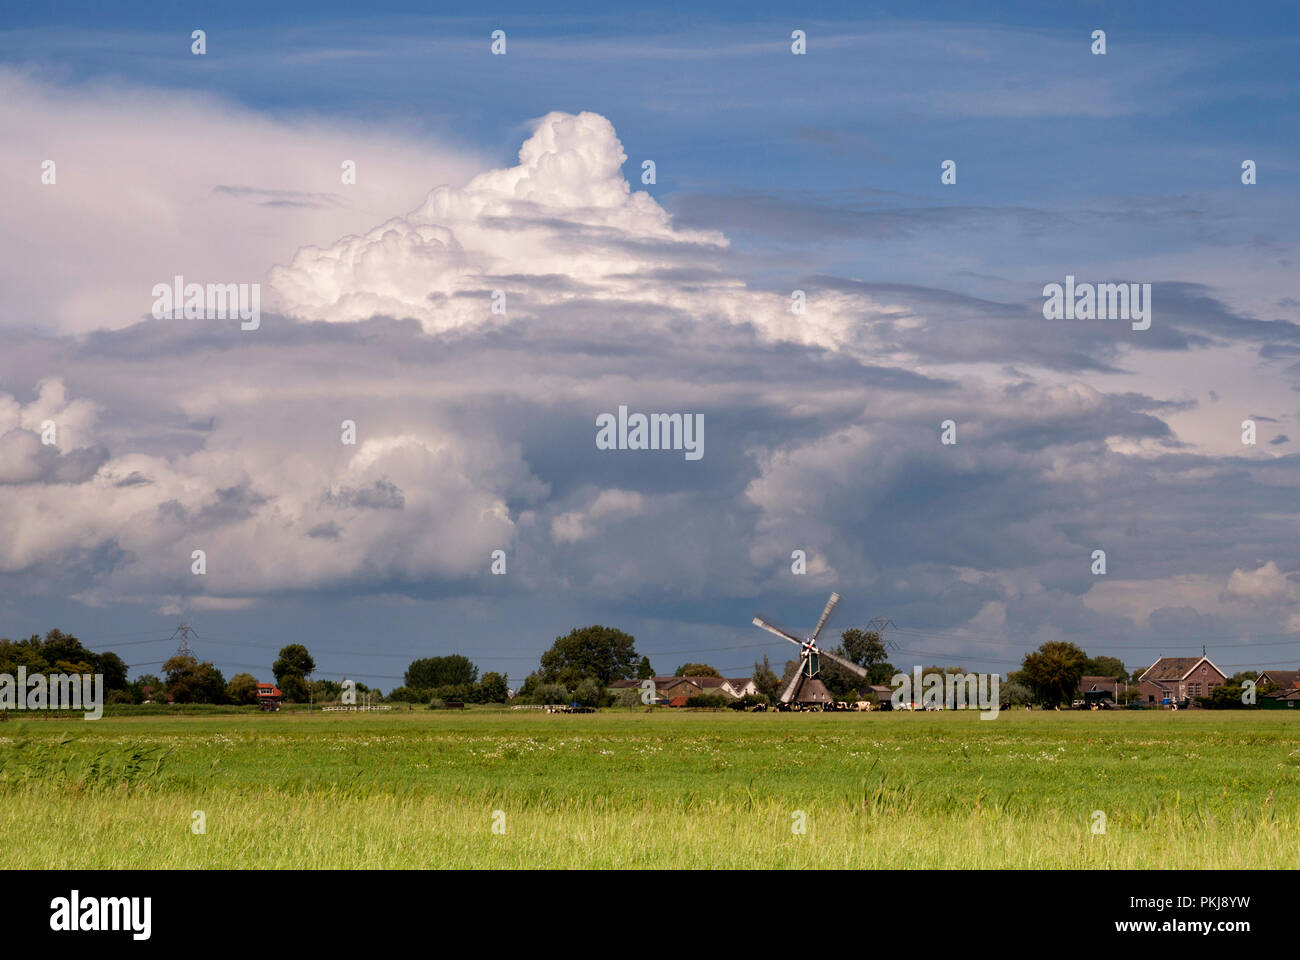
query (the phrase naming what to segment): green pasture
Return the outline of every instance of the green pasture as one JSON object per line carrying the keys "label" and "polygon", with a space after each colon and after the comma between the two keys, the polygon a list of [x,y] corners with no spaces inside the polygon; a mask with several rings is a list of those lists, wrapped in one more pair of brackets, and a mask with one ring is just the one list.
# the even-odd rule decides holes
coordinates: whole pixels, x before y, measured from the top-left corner
{"label": "green pasture", "polygon": [[1234,711],[1006,713],[990,721],[973,712],[853,714],[748,714],[657,710],[558,715],[480,707],[462,712],[418,710],[367,714],[162,713],[108,716],[97,721],[10,716],[0,727],[0,816],[8,841],[0,850],[0,867],[519,868],[637,867],[690,868],[735,867],[918,869],[942,867],[1128,867],[1179,868],[1290,866],[1300,861],[1300,719],[1287,713]]}

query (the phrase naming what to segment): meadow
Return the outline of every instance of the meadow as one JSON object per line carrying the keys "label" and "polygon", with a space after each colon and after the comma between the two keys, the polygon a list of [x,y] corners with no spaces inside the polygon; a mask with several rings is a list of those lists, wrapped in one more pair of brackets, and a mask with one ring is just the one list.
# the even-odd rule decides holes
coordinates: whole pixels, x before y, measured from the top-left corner
{"label": "meadow", "polygon": [[164,713],[107,716],[101,720],[13,718],[0,724],[0,867],[133,868],[624,868],[1123,868],[1288,867],[1300,861],[1300,717],[1275,711],[1007,712],[990,721],[973,712],[854,714],[752,714],[657,710],[558,715],[480,707],[462,712],[423,710],[365,714]]}

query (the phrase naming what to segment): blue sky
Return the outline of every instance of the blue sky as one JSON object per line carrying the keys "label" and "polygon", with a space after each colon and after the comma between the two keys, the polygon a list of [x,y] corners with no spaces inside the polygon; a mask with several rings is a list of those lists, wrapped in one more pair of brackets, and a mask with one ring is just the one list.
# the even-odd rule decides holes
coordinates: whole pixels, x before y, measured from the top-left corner
{"label": "blue sky", "polygon": [[[556,633],[597,620],[625,626],[667,671],[694,649],[732,673],[775,647],[746,625],[757,608],[799,627],[835,588],[846,597],[840,627],[886,613],[912,638],[895,660],[1006,669],[1043,639],[1068,638],[1137,663],[1208,641],[1223,662],[1295,665],[1300,559],[1291,530],[1297,410],[1297,18],[1292,5],[1036,4],[702,5],[684,14],[504,3],[485,15],[415,4],[235,5],[66,4],[6,10],[0,52],[14,130],[3,172],[15,182],[50,152],[60,155],[61,193],[26,190],[15,209],[33,228],[7,246],[5,326],[17,344],[0,364],[0,393],[22,410],[61,409],[86,432],[77,464],[12,466],[10,511],[95,503],[96,482],[139,471],[192,521],[236,555],[277,552],[266,524],[297,509],[255,448],[259,404],[304,402],[309,384],[382,369],[409,395],[474,369],[483,381],[394,414],[409,440],[428,421],[446,431],[423,449],[454,451],[468,491],[499,500],[517,554],[537,576],[494,582],[405,539],[399,524],[344,569],[285,550],[303,569],[265,584],[163,585],[141,554],[183,534],[163,527],[137,541],[147,506],[105,494],[100,513],[123,518],[38,549],[15,521],[11,556],[0,556],[0,632],[13,636],[58,627],[162,656],[175,622],[188,618],[226,673],[269,660],[281,641],[309,640],[325,675],[369,676],[389,688],[406,655],[460,652],[519,681]],[[531,304],[515,351],[492,330],[449,328],[412,305],[418,328],[286,294],[257,345],[141,320],[133,291],[178,271],[232,280],[281,267],[299,295],[322,277],[301,249],[342,250],[350,238],[418,208],[431,188],[512,166],[540,119],[555,112],[603,116],[621,142],[623,176],[673,218],[669,235],[643,209],[602,222],[598,237],[580,202],[547,199],[550,220],[581,234],[570,273],[533,250],[507,271]],[[593,458],[585,413],[638,399],[704,409],[717,452],[691,474],[680,464]],[[1149,337],[1111,328],[1046,329],[1035,316],[1043,285],[1066,276],[1154,283],[1162,310]],[[630,250],[629,274],[661,278],[630,300],[620,287],[541,306],[543,294]],[[792,332],[763,311],[799,286],[835,310],[815,332]],[[973,428],[960,460],[937,461],[928,431],[948,410]],[[804,582],[780,577],[778,558],[806,540],[832,571]],[[1080,573],[1075,554],[1109,538],[1125,539],[1102,586]],[[356,194],[330,186],[339,157],[354,144],[374,151]],[[320,453],[314,461],[335,504],[360,474]],[[423,261],[406,255],[384,266],[385,282],[420,282]],[[379,382],[357,382],[338,393],[384,403]],[[1242,450],[1237,424],[1259,417],[1261,445]],[[462,245],[485,225],[465,212],[450,229]],[[373,275],[351,277],[355,295],[388,296]],[[479,534],[451,523],[437,534],[480,548]],[[606,149],[604,127],[586,126],[579,149]],[[744,289],[753,329],[741,328],[731,284]],[[469,507],[430,495],[430,517]],[[508,55],[489,55],[489,33],[507,31]],[[207,30],[207,56],[189,54],[193,28]],[[790,55],[791,30],[807,31],[809,54]],[[232,471],[200,496],[190,479]],[[1258,184],[1240,183],[1241,160],[1257,162]],[[1107,31],[1107,55],[1090,54],[1094,29]],[[940,184],[940,163],[957,162],[957,184]],[[656,161],[657,183],[640,184],[642,160]],[[332,550],[352,550],[343,520]],[[306,429],[285,412],[284,438]],[[39,391],[54,376],[67,396]],[[473,207],[497,188],[464,194]]]}

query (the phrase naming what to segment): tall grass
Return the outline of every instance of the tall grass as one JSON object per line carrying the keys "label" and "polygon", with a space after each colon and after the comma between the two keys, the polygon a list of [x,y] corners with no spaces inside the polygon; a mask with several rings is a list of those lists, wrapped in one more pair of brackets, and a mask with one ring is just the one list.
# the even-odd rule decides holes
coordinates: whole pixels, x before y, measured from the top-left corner
{"label": "tall grass", "polygon": [[[30,722],[0,725],[0,809],[15,843],[0,847],[0,867],[766,867],[1239,867],[1296,864],[1300,842],[1300,726],[1285,713],[1006,714],[993,722],[973,714],[800,716],[667,713],[555,716],[476,711],[456,715],[418,710],[409,714],[194,716],[104,720],[54,729]],[[196,810],[202,810],[207,833],[191,832]],[[1098,810],[1106,832],[1093,832]]]}

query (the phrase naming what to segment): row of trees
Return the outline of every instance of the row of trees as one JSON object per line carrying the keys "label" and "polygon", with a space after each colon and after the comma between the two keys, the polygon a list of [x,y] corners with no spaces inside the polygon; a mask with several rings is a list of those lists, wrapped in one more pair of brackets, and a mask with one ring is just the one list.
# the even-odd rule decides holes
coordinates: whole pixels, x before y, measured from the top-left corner
{"label": "row of trees", "polygon": [[127,666],[116,653],[97,653],[87,650],[77,638],[58,629],[52,629],[43,637],[37,635],[21,640],[0,639],[0,673],[15,675],[20,667],[25,667],[28,674],[103,674],[105,691],[120,693],[128,690]]}
{"label": "row of trees", "polygon": [[[191,655],[178,655],[168,659],[162,666],[162,676],[144,674],[128,686],[129,700],[135,702],[168,700],[179,703],[247,705],[257,703],[257,677],[245,672],[237,673],[227,682],[219,669],[209,661],[201,661]],[[337,701],[342,693],[342,684],[329,680],[310,680],[315,668],[314,660],[305,646],[291,643],[282,648],[272,666],[275,682],[288,701],[300,703]],[[356,692],[382,696],[379,692],[357,682]]]}
{"label": "row of trees", "polygon": [[[622,679],[646,679],[656,675],[648,657],[636,653],[634,637],[620,630],[599,624],[576,629],[557,639],[541,657],[539,669],[529,674],[520,691],[520,698],[533,703],[577,703],[594,706],[608,705],[614,700],[607,691],[613,682]],[[840,643],[832,652],[868,670],[866,679],[842,666],[824,659],[820,666],[822,682],[840,699],[862,699],[866,685],[887,682],[897,669],[888,662],[885,644],[878,632],[852,628],[842,632]],[[756,700],[774,702],[799,665],[798,659],[786,662],[783,676],[778,676],[767,656],[754,664],[752,676],[760,693]],[[716,668],[706,663],[688,662],[677,667],[674,676],[722,676]],[[620,700],[630,706],[640,702],[640,690],[626,690]]]}
{"label": "row of trees", "polygon": [[[30,673],[102,673],[109,703],[170,699],[178,703],[249,704],[257,702],[257,679],[249,673],[236,673],[228,682],[213,664],[188,655],[175,655],[163,664],[161,677],[147,673],[128,683],[126,665],[117,654],[89,652],[77,638],[56,629],[18,641],[0,639],[0,673],[15,674],[20,666]],[[633,636],[612,627],[592,624],[559,637],[541,657],[539,669],[530,673],[518,695],[526,702],[610,705],[609,686],[618,679],[646,679],[655,675],[648,658],[637,653]],[[1115,676],[1128,683],[1131,676],[1120,659],[1107,656],[1090,657],[1074,643],[1052,640],[1024,657],[1020,670],[1009,673],[1001,688],[1002,701],[1010,704],[1039,703],[1050,708],[1073,700],[1084,675]],[[483,673],[463,654],[413,660],[405,672],[403,685],[390,692],[389,700],[414,703],[448,700],[482,703],[504,703],[509,695],[506,677],[498,672]],[[867,685],[886,684],[899,670],[887,659],[887,648],[878,632],[852,628],[843,631],[834,653],[868,671],[866,679],[825,657],[820,664],[820,679],[836,699],[868,699]],[[341,698],[341,684],[327,680],[310,680],[316,665],[305,645],[291,644],[282,647],[271,668],[276,683],[288,700],[325,702]],[[754,663],[752,676],[762,699],[774,703],[801,664],[797,659],[787,661],[779,677],[766,655]],[[1241,706],[1242,683],[1255,675],[1243,671],[1201,700],[1207,707]],[[675,676],[722,676],[710,664],[687,662],[676,668]],[[923,674],[965,672],[964,667],[924,667]],[[383,700],[382,693],[358,683],[355,690]],[[628,704],[639,702],[639,690],[626,691]]]}
{"label": "row of trees", "polygon": [[478,667],[462,654],[416,659],[408,667],[404,675],[404,685],[390,692],[389,699],[401,702],[420,703],[431,703],[436,700],[481,703],[505,703],[509,694],[506,676],[497,672],[486,672],[480,679]]}
{"label": "row of trees", "polygon": [[589,706],[603,706],[613,702],[607,691],[612,682],[622,679],[644,679],[655,676],[649,659],[637,653],[633,636],[615,628],[601,625],[573,629],[569,634],[557,638],[551,647],[541,656],[539,669],[529,674],[520,691],[520,697],[527,703],[578,703]]}

